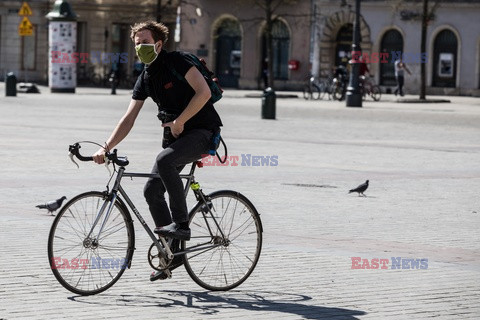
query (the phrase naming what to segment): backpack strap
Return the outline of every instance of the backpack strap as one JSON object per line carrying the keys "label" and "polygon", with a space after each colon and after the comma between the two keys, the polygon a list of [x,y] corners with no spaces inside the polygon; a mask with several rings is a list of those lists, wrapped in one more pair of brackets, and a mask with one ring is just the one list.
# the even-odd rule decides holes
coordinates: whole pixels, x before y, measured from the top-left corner
{"label": "backpack strap", "polygon": [[148,96],[153,97],[151,96],[150,85],[150,80],[148,75],[147,74],[147,73],[145,68],[142,72],[142,81],[145,87],[145,90]]}

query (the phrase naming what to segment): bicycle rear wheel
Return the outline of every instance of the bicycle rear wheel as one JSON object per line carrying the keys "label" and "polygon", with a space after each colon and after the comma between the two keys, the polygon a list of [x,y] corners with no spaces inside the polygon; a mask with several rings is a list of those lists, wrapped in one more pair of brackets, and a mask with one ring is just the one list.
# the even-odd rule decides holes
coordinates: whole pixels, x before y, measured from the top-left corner
{"label": "bicycle rear wheel", "polygon": [[107,200],[108,194],[92,191],[77,195],[65,205],[56,217],[51,228],[48,241],[48,258],[53,273],[62,286],[74,293],[82,295],[91,295],[99,293],[111,287],[121,276],[126,268],[130,266],[134,248],[134,231],[131,217],[127,209],[121,200],[117,199],[98,239],[96,237],[105,217],[106,209],[89,237],[89,234],[99,211]]}
{"label": "bicycle rear wheel", "polygon": [[218,291],[224,291],[232,289],[238,286],[246,280],[254,270],[260,256],[262,244],[262,226],[259,214],[251,202],[239,192],[223,190],[210,194],[211,206],[210,211],[204,203],[199,202],[190,213],[190,225],[192,237],[190,241],[182,241],[182,250],[194,250],[202,247],[205,249],[185,254],[184,259],[184,265],[191,278],[199,285],[207,290]]}
{"label": "bicycle rear wheel", "polygon": [[381,91],[379,86],[378,85],[374,85],[371,87],[371,91],[370,94],[374,101],[379,101],[381,97]]}
{"label": "bicycle rear wheel", "polygon": [[312,98],[312,89],[310,85],[305,85],[303,89],[303,96],[305,100],[313,99]]}
{"label": "bicycle rear wheel", "polygon": [[314,83],[313,85],[312,83],[312,99],[315,100],[319,100],[320,98],[321,93],[321,89],[318,85]]}
{"label": "bicycle rear wheel", "polygon": [[333,86],[333,92],[332,97],[333,95],[333,100],[335,100],[342,101],[344,98],[344,90],[342,85],[337,84]]}

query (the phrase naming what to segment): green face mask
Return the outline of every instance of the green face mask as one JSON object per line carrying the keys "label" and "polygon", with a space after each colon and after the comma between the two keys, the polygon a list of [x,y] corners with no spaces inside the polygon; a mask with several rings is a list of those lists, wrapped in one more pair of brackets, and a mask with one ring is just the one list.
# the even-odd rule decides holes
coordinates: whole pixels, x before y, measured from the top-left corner
{"label": "green face mask", "polygon": [[150,64],[151,63],[155,60],[158,55],[155,50],[155,44],[140,44],[135,47],[135,48],[137,55],[142,62],[146,64]]}

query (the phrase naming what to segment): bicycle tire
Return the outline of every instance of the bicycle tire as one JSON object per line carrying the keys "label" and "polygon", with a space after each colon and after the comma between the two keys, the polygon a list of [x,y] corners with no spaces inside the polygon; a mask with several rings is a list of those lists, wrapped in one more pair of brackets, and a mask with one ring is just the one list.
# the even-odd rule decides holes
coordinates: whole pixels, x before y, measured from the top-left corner
{"label": "bicycle tire", "polygon": [[374,101],[379,101],[381,98],[381,91],[379,86],[378,85],[374,85],[371,87],[371,91],[370,94]]}
{"label": "bicycle tire", "polygon": [[321,92],[321,88],[316,84],[312,84],[312,99],[315,100],[319,100],[320,98]]}
{"label": "bicycle tire", "polygon": [[333,100],[335,100],[342,101],[344,98],[343,86],[338,84],[333,87]]}
{"label": "bicycle tire", "polygon": [[319,94],[318,99],[321,100],[323,99],[326,94],[328,90],[328,83],[324,81],[322,81],[319,85]]}
{"label": "bicycle tire", "polygon": [[97,74],[93,74],[90,79],[91,83],[96,87],[100,87],[103,86],[102,80],[101,76]]}
{"label": "bicycle tire", "polygon": [[312,99],[312,93],[310,85],[305,85],[303,91],[303,98],[306,100]]}
{"label": "bicycle tire", "polygon": [[[187,253],[184,257],[184,265],[191,278],[200,286],[210,291],[225,291],[235,288],[244,282],[253,271],[259,259],[262,245],[262,235],[263,229],[259,214],[251,202],[243,195],[235,191],[223,190],[212,193],[208,196],[211,201],[212,207],[210,211],[206,210],[206,205],[202,202],[197,203],[190,213],[190,225],[192,236],[191,241],[181,241],[182,251],[192,248],[201,243],[223,243],[216,247],[196,252]],[[222,237],[218,229],[214,224],[210,212],[220,219],[217,220],[225,234],[225,238]],[[206,221],[208,220],[213,232],[209,232]]]}
{"label": "bicycle tire", "polygon": [[[48,258],[52,272],[61,285],[68,290],[79,295],[93,295],[105,291],[117,282],[127,267],[130,267],[134,249],[135,241],[133,222],[129,212],[124,203],[118,197],[106,223],[97,245],[87,237],[97,213],[108,196],[105,192],[90,191],[79,195],[67,202],[56,217],[51,227],[48,240]],[[101,218],[95,230],[99,228],[103,220]]]}

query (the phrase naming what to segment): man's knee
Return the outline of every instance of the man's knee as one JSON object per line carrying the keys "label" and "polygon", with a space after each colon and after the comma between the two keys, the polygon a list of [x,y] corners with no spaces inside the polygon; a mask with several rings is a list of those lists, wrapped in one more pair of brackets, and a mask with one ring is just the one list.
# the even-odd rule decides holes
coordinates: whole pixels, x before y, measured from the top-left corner
{"label": "man's knee", "polygon": [[156,160],[156,164],[158,169],[158,173],[159,173],[161,177],[164,173],[169,172],[176,169],[176,166],[174,162],[174,158],[168,155],[164,155],[160,154],[157,158]]}
{"label": "man's knee", "polygon": [[153,183],[150,181],[146,183],[146,184],[143,191],[145,199],[149,205],[155,201],[158,201],[164,199],[164,192],[165,192],[162,188],[158,183]]}

